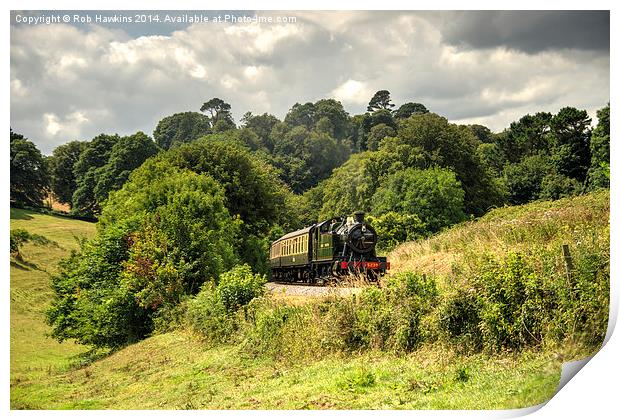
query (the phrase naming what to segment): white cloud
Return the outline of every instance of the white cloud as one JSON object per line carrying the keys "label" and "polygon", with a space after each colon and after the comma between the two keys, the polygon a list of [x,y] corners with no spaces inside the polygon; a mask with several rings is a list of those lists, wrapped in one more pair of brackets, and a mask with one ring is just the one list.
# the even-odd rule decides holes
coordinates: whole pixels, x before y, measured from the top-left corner
{"label": "white cloud", "polygon": [[45,122],[46,126],[46,130],[49,135],[54,136],[63,128],[60,124],[56,115],[52,113],[47,113],[43,115]]}
{"label": "white cloud", "polygon": [[365,83],[355,80],[350,79],[340,85],[331,92],[331,95],[336,99],[344,103],[362,104],[367,103],[372,95],[372,93]]}

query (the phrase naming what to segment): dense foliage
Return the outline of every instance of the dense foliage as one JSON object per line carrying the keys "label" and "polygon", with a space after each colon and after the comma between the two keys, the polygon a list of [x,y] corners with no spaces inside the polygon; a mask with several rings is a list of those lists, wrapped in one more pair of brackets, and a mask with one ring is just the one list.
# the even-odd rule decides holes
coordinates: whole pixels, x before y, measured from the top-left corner
{"label": "dense foliage", "polygon": [[51,171],[51,188],[54,195],[59,202],[71,205],[74,192],[77,188],[77,184],[76,177],[74,173],[74,166],[79,159],[81,154],[88,146],[88,142],[75,141],[71,141],[54,149],[53,153],[49,160]]}
{"label": "dense foliage", "polygon": [[117,190],[124,184],[132,171],[141,165],[144,161],[158,152],[158,148],[150,137],[141,132],[128,136],[121,137],[117,135],[111,136],[102,134],[94,138],[80,155],[79,159],[74,165],[74,172],[77,187],[73,195],[72,204],[72,211],[78,215],[94,217],[101,212],[103,202],[107,199],[110,192]]}
{"label": "dense foliage", "polygon": [[193,141],[211,132],[211,124],[208,117],[198,112],[184,112],[168,116],[159,121],[154,131],[153,136],[155,141],[159,147],[166,150],[173,146]]}
{"label": "dense foliage", "polygon": [[156,171],[141,170],[119,191],[113,195],[110,209],[103,215],[114,218],[100,225],[96,238],[84,244],[82,250],[63,262],[60,273],[53,278],[52,285],[56,296],[47,315],[55,337],[62,340],[72,338],[81,343],[104,347],[117,347],[144,337],[152,331],[154,319],[181,300],[186,295],[196,293],[204,281],[216,278],[237,261],[234,246],[238,238],[239,222],[232,218],[225,206],[222,188],[208,175],[166,168],[160,165]]}
{"label": "dense foliage", "polygon": [[32,142],[26,139],[21,135],[10,130],[10,194],[11,200],[18,204],[36,206],[42,206],[43,202],[47,194],[50,178],[47,164],[42,154]]}

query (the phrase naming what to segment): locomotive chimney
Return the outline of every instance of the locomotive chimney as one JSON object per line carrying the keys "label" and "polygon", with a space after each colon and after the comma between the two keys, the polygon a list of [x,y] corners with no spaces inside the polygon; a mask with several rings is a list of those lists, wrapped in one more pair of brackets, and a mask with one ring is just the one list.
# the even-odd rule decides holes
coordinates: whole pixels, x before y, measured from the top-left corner
{"label": "locomotive chimney", "polygon": [[354,213],[354,219],[356,223],[363,223],[365,214],[363,211],[358,211]]}

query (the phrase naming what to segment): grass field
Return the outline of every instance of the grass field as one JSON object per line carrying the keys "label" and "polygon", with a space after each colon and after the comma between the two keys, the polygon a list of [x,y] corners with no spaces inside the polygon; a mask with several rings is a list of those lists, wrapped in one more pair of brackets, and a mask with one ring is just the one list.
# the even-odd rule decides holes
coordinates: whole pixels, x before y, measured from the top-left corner
{"label": "grass field", "polygon": [[21,228],[44,236],[57,244],[43,245],[24,244],[22,253],[24,261],[20,262],[11,259],[10,267],[11,287],[11,317],[10,321],[11,349],[11,382],[12,388],[24,381],[35,381],[54,373],[66,370],[75,358],[88,349],[71,343],[60,343],[46,336],[49,330],[44,322],[43,312],[52,297],[49,285],[49,275],[54,272],[58,261],[72,250],[79,248],[76,238],[93,236],[95,229],[94,224],[61,217],[40,214],[25,210],[11,209],[11,229]]}
{"label": "grass field", "polygon": [[[494,355],[462,355],[449,348],[428,345],[406,356],[372,352],[353,355],[339,355],[315,361],[290,361],[285,357],[275,360],[266,357],[252,358],[235,346],[208,346],[188,332],[180,331],[157,335],[104,357],[90,360],[86,348],[72,343],[60,344],[48,337],[43,312],[51,297],[49,274],[54,272],[57,261],[78,246],[75,237],[91,237],[95,231],[95,225],[85,222],[11,209],[11,229],[22,228],[55,241],[57,245],[24,245],[23,252],[25,263],[11,262],[11,408],[16,409],[319,409],[479,409],[520,408],[545,402],[553,395],[560,377],[561,363],[582,355],[567,349],[561,354],[552,350]],[[502,251],[508,244],[518,246],[522,228],[541,235],[540,242],[552,245],[566,241],[574,241],[588,234],[583,229],[602,229],[608,222],[608,194],[576,198],[574,202],[536,203],[527,211],[518,208],[498,210],[477,222],[458,227],[427,241],[401,246],[392,255],[393,266],[432,272],[446,272],[475,245]]]}

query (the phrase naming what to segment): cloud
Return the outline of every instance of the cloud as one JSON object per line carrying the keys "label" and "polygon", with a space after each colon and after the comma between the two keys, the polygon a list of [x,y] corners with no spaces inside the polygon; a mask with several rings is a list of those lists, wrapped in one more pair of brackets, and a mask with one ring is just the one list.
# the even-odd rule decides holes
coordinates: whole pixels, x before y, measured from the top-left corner
{"label": "cloud", "polygon": [[356,104],[358,105],[368,103],[369,99],[367,99],[373,95],[372,91],[362,82],[350,79],[349,79],[331,92],[331,95],[336,99],[340,101],[344,104]]}
{"label": "cloud", "polygon": [[[367,102],[377,90],[388,89],[397,105],[410,101],[423,103],[432,111],[458,122],[482,122],[494,130],[500,130],[525,113],[546,110],[555,112],[562,106],[570,105],[593,111],[609,102],[609,53],[603,49],[589,48],[593,41],[583,41],[578,48],[568,49],[553,36],[539,36],[538,49],[530,48],[517,25],[500,24],[507,14],[490,20],[486,14],[460,14],[453,12],[286,12],[297,17],[296,24],[195,24],[162,35],[132,36],[116,27],[55,25],[28,26],[12,25],[11,33],[11,127],[36,142],[44,153],[49,153],[58,145],[73,139],[90,139],[101,132],[127,134],[141,130],[151,135],[159,119],[172,113],[199,109],[201,104],[212,97],[219,97],[230,103],[237,119],[247,110],[257,114],[269,112],[282,118],[294,103],[333,97],[341,101],[351,114],[365,112]],[[484,41],[499,28],[505,30],[495,43]],[[453,41],[459,37],[454,27],[459,22],[464,25],[462,43]],[[528,30],[547,34],[531,22]],[[475,23],[483,34],[476,38],[474,29],[470,21]],[[587,15],[582,25],[595,25]],[[587,33],[596,29],[581,28],[576,32]],[[529,22],[517,14],[516,21]],[[550,22],[551,17],[545,15],[543,21]]]}
{"label": "cloud", "polygon": [[531,11],[473,11],[447,12],[443,15],[442,34],[446,43],[475,49],[484,48],[504,47],[530,53],[554,49],[576,49],[609,51],[610,43],[610,11]]}

